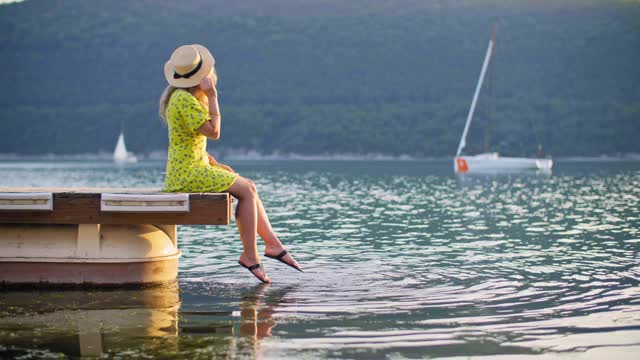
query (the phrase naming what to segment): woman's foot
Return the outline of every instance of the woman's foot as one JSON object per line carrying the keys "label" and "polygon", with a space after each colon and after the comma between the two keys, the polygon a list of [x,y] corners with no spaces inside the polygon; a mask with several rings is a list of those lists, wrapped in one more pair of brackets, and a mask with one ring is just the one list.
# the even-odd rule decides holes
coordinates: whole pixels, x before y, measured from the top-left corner
{"label": "woman's foot", "polygon": [[271,247],[267,246],[265,249],[265,256],[271,258],[275,259],[284,263],[302,272],[301,268],[297,262],[292,256],[284,247],[282,244],[271,246]]}
{"label": "woman's foot", "polygon": [[247,256],[243,253],[240,257],[239,261],[240,265],[246,268],[255,276],[264,283],[271,283],[270,278],[266,274],[263,267],[260,262],[260,258],[252,258]]}

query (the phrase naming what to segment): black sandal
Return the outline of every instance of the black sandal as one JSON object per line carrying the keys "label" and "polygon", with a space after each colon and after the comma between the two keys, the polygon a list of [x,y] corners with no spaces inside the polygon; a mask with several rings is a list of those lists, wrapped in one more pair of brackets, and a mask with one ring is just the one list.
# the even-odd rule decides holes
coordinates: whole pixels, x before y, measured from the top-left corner
{"label": "black sandal", "polygon": [[[266,284],[270,283],[269,282],[262,278],[258,277],[258,275],[252,270],[255,270],[261,268],[262,268],[262,264],[260,263],[255,264],[251,266],[247,266],[247,265],[240,261],[237,262],[243,267],[247,269],[257,278],[261,281]],[[263,267],[263,271],[264,273],[264,269]]]}
{"label": "black sandal", "polygon": [[288,255],[288,251],[285,248],[280,254],[276,256],[264,254],[264,256],[270,258],[275,259],[297,270],[301,272],[305,272],[302,270],[298,267],[292,264],[286,262],[282,259],[287,253]]}

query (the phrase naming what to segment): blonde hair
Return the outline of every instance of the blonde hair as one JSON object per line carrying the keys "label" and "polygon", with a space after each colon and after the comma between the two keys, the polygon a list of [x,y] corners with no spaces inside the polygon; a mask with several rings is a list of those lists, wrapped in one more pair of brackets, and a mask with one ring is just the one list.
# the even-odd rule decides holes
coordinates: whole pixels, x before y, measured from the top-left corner
{"label": "blonde hair", "polygon": [[[187,88],[180,88],[168,85],[163,92],[160,98],[159,103],[159,115],[162,121],[166,126],[167,122],[166,109],[169,101],[175,90],[180,89],[187,91],[195,97],[205,109],[208,109],[208,99],[205,93],[201,90],[199,85]],[[213,79],[214,85],[217,85],[217,73],[214,66],[211,71],[213,75]]]}

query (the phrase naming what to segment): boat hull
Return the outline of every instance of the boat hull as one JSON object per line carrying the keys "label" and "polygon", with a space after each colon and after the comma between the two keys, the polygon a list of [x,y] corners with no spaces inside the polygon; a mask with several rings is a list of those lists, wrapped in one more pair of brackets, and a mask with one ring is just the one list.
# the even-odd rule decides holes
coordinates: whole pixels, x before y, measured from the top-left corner
{"label": "boat hull", "polygon": [[138,161],[137,157],[134,155],[128,155],[125,157],[113,157],[114,162],[120,164],[137,163]]}
{"label": "boat hull", "polygon": [[454,169],[456,173],[483,172],[496,171],[501,172],[531,170],[538,170],[547,171],[551,170],[554,162],[550,159],[522,158],[512,157],[500,157],[496,155],[493,156],[479,155],[477,156],[462,156],[454,158]]}

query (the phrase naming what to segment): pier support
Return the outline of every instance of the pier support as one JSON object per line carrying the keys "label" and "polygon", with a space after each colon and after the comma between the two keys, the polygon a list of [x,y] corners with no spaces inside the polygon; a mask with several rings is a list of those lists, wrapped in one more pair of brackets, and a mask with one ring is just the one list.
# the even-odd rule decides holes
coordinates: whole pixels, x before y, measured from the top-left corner
{"label": "pier support", "polygon": [[[116,193],[112,190],[107,194],[96,189],[52,192],[48,198],[44,194],[46,189],[38,189],[37,195],[31,203],[26,192],[8,191],[0,187],[0,283],[11,284],[38,283],[63,284],[136,284],[161,283],[175,280],[178,272],[178,260],[181,254],[178,248],[177,224],[229,224],[232,204],[228,194],[174,194],[141,192],[130,189],[121,189]],[[47,206],[43,206],[43,199],[49,199]],[[38,208],[30,208],[30,203],[37,204]]]}

